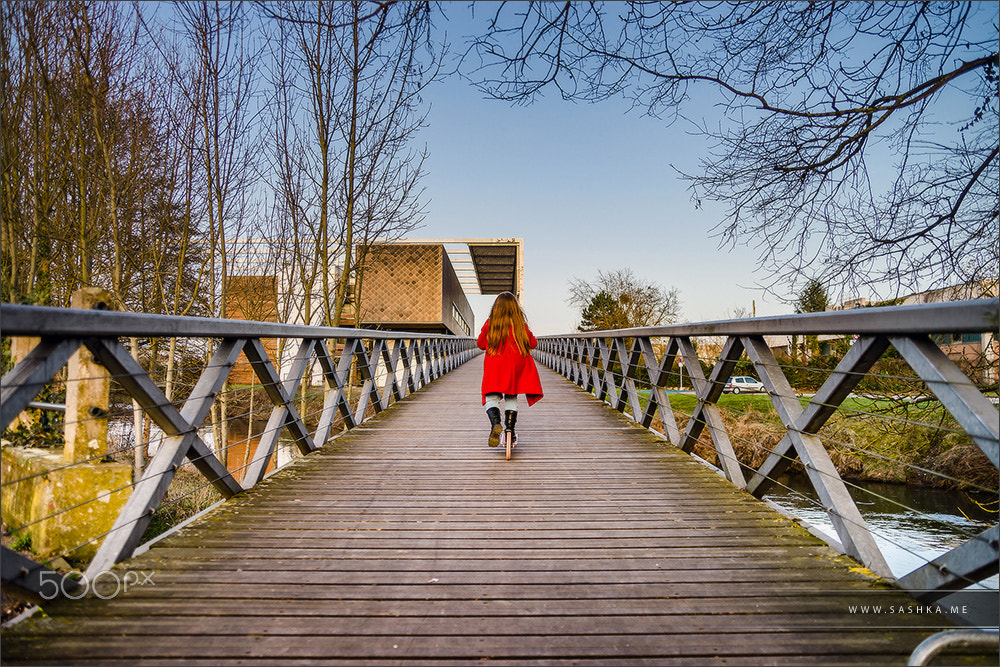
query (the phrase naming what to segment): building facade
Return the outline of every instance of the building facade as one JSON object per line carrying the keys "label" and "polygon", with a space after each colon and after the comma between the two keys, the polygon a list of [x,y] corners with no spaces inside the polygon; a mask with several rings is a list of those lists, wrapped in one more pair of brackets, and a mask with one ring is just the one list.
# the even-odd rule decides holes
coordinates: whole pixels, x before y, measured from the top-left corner
{"label": "building facade", "polygon": [[387,243],[369,246],[363,261],[360,284],[356,286],[360,300],[360,327],[390,330],[448,334],[463,336],[471,335],[475,325],[473,311],[450,259],[442,244]]}

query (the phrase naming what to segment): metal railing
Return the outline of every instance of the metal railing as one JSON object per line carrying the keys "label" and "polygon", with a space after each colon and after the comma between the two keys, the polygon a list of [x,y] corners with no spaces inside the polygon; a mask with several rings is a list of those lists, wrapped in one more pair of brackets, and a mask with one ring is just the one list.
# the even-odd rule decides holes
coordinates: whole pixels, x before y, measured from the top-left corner
{"label": "metal railing", "polygon": [[[339,431],[350,429],[479,354],[474,339],[430,334],[287,325],[270,323],[2,304],[0,310],[3,337],[40,337],[40,342],[3,377],[0,407],[0,431],[4,431],[28,406],[47,407],[34,398],[54,381],[66,383],[65,368],[75,352],[85,347],[105,370],[114,393],[137,406],[162,433],[157,447],[130,489],[119,489],[129,494],[112,527],[104,535],[84,575],[91,581],[118,562],[132,555],[180,469],[194,469],[223,498],[230,498],[262,481],[276,457],[282,433],[302,456],[322,447]],[[233,390],[232,372],[242,363],[243,373],[271,407],[263,430],[244,440],[245,462],[226,460],[227,443],[208,437],[206,422],[222,396]],[[129,351],[122,339],[158,339],[193,341],[203,361],[189,374],[198,376],[184,400],[168,400],[162,381],[149,370],[157,361]],[[3,580],[30,591],[39,591],[39,575],[55,576],[51,570],[4,546]],[[103,489],[76,505],[105,502],[115,490]],[[9,479],[6,469],[3,487],[26,483],[29,479]],[[140,433],[133,433],[135,447],[143,447]],[[305,397],[307,384],[313,393]]]}
{"label": "metal railing", "polygon": [[[998,410],[980,388],[989,385],[996,392],[998,307],[997,299],[939,304],[879,308],[540,337],[536,358],[690,455],[697,446],[709,448],[718,460],[718,472],[756,497],[762,497],[793,464],[801,466],[840,538],[827,540],[842,553],[852,556],[878,575],[892,579],[893,574],[824,444],[821,431],[884,356],[902,357],[913,376],[955,420],[964,434],[982,451],[994,468],[998,467]],[[764,453],[764,461],[755,466],[738,456],[718,403],[737,367],[748,368],[746,358],[761,380],[783,430],[780,441]],[[898,585],[929,601],[998,573],[998,529],[995,523],[958,546],[897,580]],[[792,341],[840,340],[846,351],[809,400],[794,390],[790,379],[797,361],[779,360],[772,348],[776,338],[785,343]],[[932,339],[932,335],[981,334],[984,378],[973,379]],[[667,387],[677,385],[685,368],[697,402],[691,414],[676,413]],[[719,349],[706,376],[697,346],[713,340]]]}

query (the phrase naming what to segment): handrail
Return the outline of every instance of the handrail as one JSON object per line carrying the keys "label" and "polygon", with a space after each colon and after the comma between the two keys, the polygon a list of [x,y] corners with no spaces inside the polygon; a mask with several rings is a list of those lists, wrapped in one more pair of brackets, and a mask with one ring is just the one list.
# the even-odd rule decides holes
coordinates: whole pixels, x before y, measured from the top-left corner
{"label": "handrail", "polygon": [[[809,480],[830,517],[839,539],[832,544],[881,576],[892,579],[892,573],[818,433],[877,362],[893,347],[993,464],[999,468],[1000,428],[997,409],[953,361],[929,337],[943,333],[987,333],[993,374],[997,365],[998,300],[985,300],[862,309],[811,314],[541,336],[536,358],[650,430],[658,415],[665,432],[652,432],[690,454],[707,431],[725,477],[759,498],[767,492],[776,476],[787,470],[795,458],[802,462]],[[745,354],[758,374],[785,430],[783,439],[756,469],[738,459],[718,406],[726,382]],[[918,599],[934,599],[996,573],[998,558],[997,527],[993,526],[937,559],[899,579],[897,584],[914,592]],[[764,336],[776,335],[825,335],[849,338],[854,342],[819,389],[804,408]],[[682,434],[666,388],[680,365],[686,367],[698,400]],[[700,336],[724,337],[725,341],[708,377],[704,375],[694,339]],[[649,399],[641,399],[636,385],[649,387]],[[658,350],[652,341],[662,341]]]}
{"label": "handrail", "polygon": [[900,306],[867,307],[847,310],[714,321],[698,323],[570,333],[543,337],[549,339],[570,337],[589,338],[713,336],[724,335],[737,336],[764,335],[882,334],[886,335],[908,331],[918,331],[925,334],[995,332],[998,328],[998,299],[978,299],[973,300]]}
{"label": "handrail", "polygon": [[[300,454],[312,453],[330,440],[338,423],[349,430],[480,353],[473,338],[410,332],[379,331],[117,312],[0,304],[3,336],[40,337],[41,341],[3,377],[0,404],[0,432],[6,429],[64,367],[79,349],[86,348],[114,380],[166,436],[132,489],[111,529],[105,535],[85,574],[91,581],[133,553],[185,459],[226,499],[262,481],[276,452],[280,433],[288,432]],[[272,407],[267,425],[239,481],[200,433],[240,357],[244,357]],[[183,405],[174,405],[147,371],[119,341],[122,337],[196,339],[212,354]],[[296,406],[298,390],[305,379],[322,382],[324,395],[318,415],[309,420]],[[264,339],[283,339],[294,354],[290,359],[271,359]],[[4,487],[26,480],[3,479]],[[5,564],[15,554],[4,547]]]}
{"label": "handrail", "polygon": [[457,337],[449,335],[401,331],[367,330],[345,327],[313,326],[242,320],[223,320],[215,318],[138,313],[103,310],[93,310],[9,304],[0,304],[0,316],[3,336],[22,336],[75,337],[85,332],[90,337],[145,337],[264,338],[310,338],[317,339],[358,338],[389,340],[404,338],[420,338],[430,340],[449,340]]}

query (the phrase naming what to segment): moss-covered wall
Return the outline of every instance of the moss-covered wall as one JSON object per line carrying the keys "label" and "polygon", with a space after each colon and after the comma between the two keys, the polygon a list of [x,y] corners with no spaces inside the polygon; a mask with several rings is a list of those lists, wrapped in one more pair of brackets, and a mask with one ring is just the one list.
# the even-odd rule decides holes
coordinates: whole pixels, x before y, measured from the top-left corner
{"label": "moss-covered wall", "polygon": [[114,463],[82,463],[68,467],[61,451],[4,446],[2,450],[2,493],[0,499],[3,521],[11,531],[30,534],[32,551],[41,559],[62,553],[69,562],[85,563],[95,555],[101,537],[110,529],[132,491],[132,471],[129,465]]}

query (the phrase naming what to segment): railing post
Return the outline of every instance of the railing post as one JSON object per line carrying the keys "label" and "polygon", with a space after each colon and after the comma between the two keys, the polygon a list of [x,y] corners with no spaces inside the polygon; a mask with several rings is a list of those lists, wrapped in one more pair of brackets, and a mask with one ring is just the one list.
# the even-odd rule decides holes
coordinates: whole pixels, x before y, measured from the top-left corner
{"label": "railing post", "polygon": [[[27,358],[31,351],[41,342],[41,338],[37,336],[20,336],[11,338],[11,359],[12,365],[16,366],[19,362]],[[21,427],[29,428],[35,424],[37,420],[37,414],[26,410],[19,413],[15,418],[11,425],[12,427],[23,426]]]}
{"label": "railing post", "polygon": [[[23,530],[31,536],[33,549],[41,558],[61,554],[74,561],[87,562],[98,550],[97,542],[111,527],[130,494],[133,481],[131,464],[106,462],[110,379],[108,370],[96,361],[91,350],[76,341],[76,350],[66,362],[67,372],[63,452],[31,447],[4,447],[2,455],[5,484],[2,494],[3,520],[14,531]],[[107,310],[111,308],[111,295],[106,290],[92,287],[79,290],[71,297],[71,306],[76,309]]]}
{"label": "railing post", "polygon": [[829,517],[847,554],[855,558],[879,576],[891,578],[892,572],[844,482],[841,478],[822,441],[817,435],[796,428],[798,419],[804,412],[796,395],[762,336],[741,337],[747,353],[772,399],[772,404],[781,420],[810,481]]}
{"label": "railing post", "polygon": [[[108,415],[110,386],[108,371],[95,360],[92,352],[85,346],[81,346],[67,364],[65,438],[64,457],[67,462],[74,463],[98,459],[107,454]],[[111,310],[112,295],[102,288],[88,287],[76,291],[71,298],[71,308],[93,310]]]}

